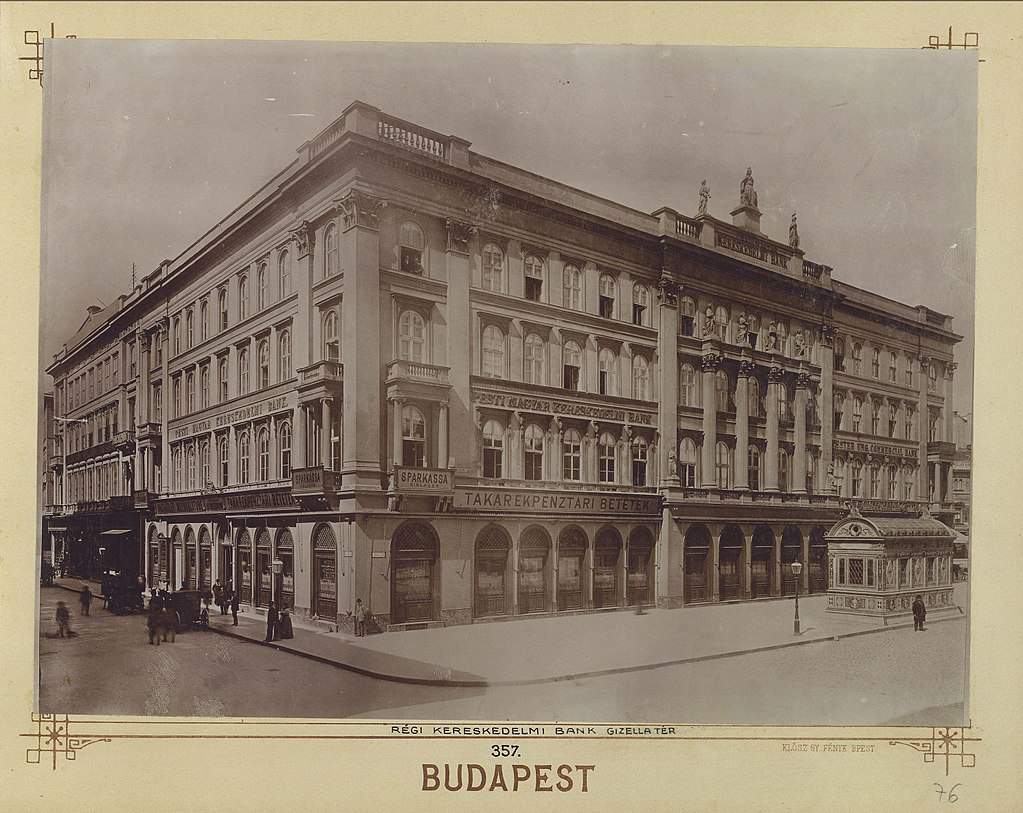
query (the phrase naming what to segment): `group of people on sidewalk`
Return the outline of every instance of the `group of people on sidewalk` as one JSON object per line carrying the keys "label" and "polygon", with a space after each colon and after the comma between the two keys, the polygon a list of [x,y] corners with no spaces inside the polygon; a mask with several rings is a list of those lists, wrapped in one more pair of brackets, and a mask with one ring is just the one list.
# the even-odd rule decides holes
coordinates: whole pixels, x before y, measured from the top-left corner
{"label": "group of people on sidewalk", "polygon": [[150,600],[147,616],[147,627],[149,639],[149,644],[159,645],[161,641],[174,643],[176,637],[178,617],[171,604],[170,595],[165,589],[153,590]]}
{"label": "group of people on sidewalk", "polygon": [[277,640],[290,639],[294,637],[293,628],[289,608],[285,607],[278,611],[275,602],[271,601],[267,610],[267,624],[265,641],[270,642]]}
{"label": "group of people on sidewalk", "polygon": [[218,578],[215,582],[212,588],[213,598],[213,602],[220,610],[220,615],[226,615],[229,609],[233,618],[233,626],[238,626],[238,614],[240,603],[239,593],[234,589],[232,580],[228,580],[226,586],[222,584]]}

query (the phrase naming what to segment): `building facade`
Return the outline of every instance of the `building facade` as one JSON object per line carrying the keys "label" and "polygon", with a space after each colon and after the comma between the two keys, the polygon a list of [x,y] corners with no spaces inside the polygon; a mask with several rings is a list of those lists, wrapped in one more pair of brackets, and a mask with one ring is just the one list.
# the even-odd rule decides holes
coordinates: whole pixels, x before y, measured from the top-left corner
{"label": "building facade", "polygon": [[[50,459],[61,501],[50,513],[98,534],[130,525],[140,567],[149,580],[206,587],[218,578],[241,589],[242,601],[263,607],[274,597],[313,618],[344,626],[358,597],[384,627],[396,628],[653,604],[666,606],[786,595],[796,588],[788,563],[804,561],[802,590],[824,591],[829,579],[824,533],[852,499],[866,512],[903,515],[947,511],[951,464],[953,348],[951,318],[922,306],[907,306],[832,278],[831,268],[804,258],[794,220],[787,244],[763,235],[752,174],[744,180],[731,221],[662,208],[649,215],[474,153],[465,139],[433,132],[358,102],[298,151],[298,159],[178,257],[164,262],[106,311],[96,311],[52,362],[57,443],[70,442],[66,471]],[[103,523],[89,525],[91,504],[107,504]]]}

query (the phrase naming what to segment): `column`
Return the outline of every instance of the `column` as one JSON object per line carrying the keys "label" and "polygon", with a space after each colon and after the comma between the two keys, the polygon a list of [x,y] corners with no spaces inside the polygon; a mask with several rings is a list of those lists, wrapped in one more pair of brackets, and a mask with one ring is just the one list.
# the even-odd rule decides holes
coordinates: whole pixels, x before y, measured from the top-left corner
{"label": "column", "polygon": [[934,468],[934,495],[932,501],[940,504],[942,501],[942,484],[943,466],[941,462],[936,462],[933,464]]}
{"label": "column", "polygon": [[439,405],[438,414],[438,457],[437,466],[440,468],[447,468],[449,464],[448,441],[448,406],[446,402]]}
{"label": "column", "polygon": [[782,576],[781,553],[781,536],[774,533],[773,538],[772,565],[773,567],[773,584],[772,595],[777,596],[781,596],[782,587],[781,582]]}
{"label": "column", "polygon": [[702,357],[702,420],[703,438],[701,464],[702,463],[702,488],[717,488],[715,461],[717,416],[717,407],[715,395],[715,374],[720,362],[720,357],[715,355]]}
{"label": "column", "polygon": [[742,530],[744,539],[743,546],[743,597],[748,600],[752,598],[752,536],[753,530],[752,526],[742,526]]}
{"label": "column", "polygon": [[446,405],[449,424],[457,430],[448,437],[447,459],[443,461],[445,467],[453,459],[457,474],[470,475],[473,471],[478,457],[476,434],[473,428],[472,402],[469,381],[474,347],[478,347],[479,333],[473,334],[469,294],[471,286],[470,252],[475,230],[470,224],[449,220],[447,225],[447,241],[445,255],[447,275],[447,300],[444,307],[447,321],[447,341],[445,362],[449,369],[451,387]]}
{"label": "column", "polygon": [[818,469],[818,491],[823,494],[829,494],[831,487],[829,472],[833,464],[833,434],[836,428],[834,424],[833,377],[833,332],[829,324],[822,328],[822,344],[820,361],[821,367],[821,416],[821,457]]}
{"label": "column", "polygon": [[323,469],[330,469],[331,467],[332,399],[328,398],[321,398],[321,424],[320,451],[321,465]]}
{"label": "column", "polygon": [[711,535],[711,549],[710,596],[711,601],[716,602],[720,601],[720,542],[721,526],[711,525],[707,527]]}
{"label": "column", "polygon": [[391,445],[393,466],[403,466],[402,419],[401,412],[402,414],[403,403],[402,399],[394,398],[392,402],[393,419],[392,424],[392,440]]}
{"label": "column", "polygon": [[800,578],[800,584],[799,591],[804,594],[809,594],[809,569],[808,565],[809,557],[809,535],[805,529],[801,529],[804,531],[801,535],[801,562],[803,566]]}
{"label": "column", "polygon": [[792,468],[793,485],[792,492],[806,494],[806,460],[807,456],[806,419],[807,404],[810,382],[809,375],[800,372],[797,379],[794,408],[794,432],[795,436],[794,449],[794,458]]}
{"label": "column", "polygon": [[954,373],[957,367],[956,363],[950,361],[945,364],[944,376],[945,388],[943,409],[944,411],[944,441],[955,443],[955,426],[953,406],[953,387]]}
{"label": "column", "polygon": [[[658,430],[660,434],[659,454],[648,462],[650,484],[666,483],[670,486],[680,486],[680,481],[677,472],[677,457],[679,445],[678,432],[678,379],[679,367],[677,351],[678,343],[678,301],[680,286],[672,280],[666,272],[662,271],[658,289],[659,326],[656,364],[658,382]],[[674,474],[670,474],[669,458],[676,457]],[[666,595],[665,591],[657,595]]]}
{"label": "column", "polygon": [[920,365],[918,379],[917,429],[919,474],[917,491],[921,500],[930,501],[930,482],[927,449],[929,436],[928,431],[929,412],[928,405],[928,377],[931,360],[925,356],[921,356],[919,361]]}
{"label": "column", "polygon": [[772,366],[769,371],[766,399],[766,452],[763,463],[762,477],[765,491],[778,491],[779,439],[778,391],[782,381],[783,373],[782,367]]}
{"label": "column", "polygon": [[749,486],[748,448],[749,440],[749,416],[748,411],[749,403],[748,388],[749,376],[754,372],[754,363],[744,358],[740,363],[736,387],[735,401],[736,405],[736,422],[735,473],[735,488],[741,490],[747,490]]}

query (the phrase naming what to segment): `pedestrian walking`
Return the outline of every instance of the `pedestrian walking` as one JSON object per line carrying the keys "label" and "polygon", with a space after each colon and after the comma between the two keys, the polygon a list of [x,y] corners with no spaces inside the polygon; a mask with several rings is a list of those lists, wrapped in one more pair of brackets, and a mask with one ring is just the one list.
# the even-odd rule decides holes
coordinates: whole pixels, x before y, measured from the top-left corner
{"label": "pedestrian walking", "polygon": [[159,611],[158,624],[158,628],[162,636],[162,640],[167,642],[169,637],[169,642],[174,643],[177,629],[177,616],[175,611],[170,607],[165,604]]}
{"label": "pedestrian walking", "polygon": [[917,595],[912,605],[914,621],[914,631],[925,631],[924,623],[926,616],[926,608],[921,595]]}
{"label": "pedestrian walking", "polygon": [[277,637],[279,640],[284,639],[292,639],[294,636],[292,623],[288,607],[282,607],[277,626]]}
{"label": "pedestrian walking", "polygon": [[83,584],[81,589],[79,598],[82,616],[89,616],[89,611],[92,599],[91,590],[87,584]]}
{"label": "pedestrian walking", "polygon": [[232,626],[238,626],[239,597],[237,592],[232,592],[231,596],[230,605],[231,612],[233,619]]}
{"label": "pedestrian walking", "polygon": [[60,638],[69,637],[73,634],[70,627],[70,614],[68,609],[63,601],[58,601],[56,611],[56,620],[58,627],[58,634]]}
{"label": "pedestrian walking", "polygon": [[154,596],[150,603],[147,615],[147,628],[150,646],[154,644],[159,646],[160,642],[160,613],[161,607],[157,597]]}
{"label": "pedestrian walking", "polygon": [[355,627],[355,633],[357,637],[361,637],[365,636],[367,614],[366,609],[361,600],[361,598],[357,598],[354,611]]}
{"label": "pedestrian walking", "polygon": [[267,612],[267,624],[265,641],[270,642],[274,641],[279,614],[274,602],[272,600],[269,604]]}
{"label": "pedestrian walking", "polygon": [[212,589],[214,601],[214,604],[219,607],[221,616],[226,614],[226,608],[224,598],[224,589],[218,578],[215,582]]}

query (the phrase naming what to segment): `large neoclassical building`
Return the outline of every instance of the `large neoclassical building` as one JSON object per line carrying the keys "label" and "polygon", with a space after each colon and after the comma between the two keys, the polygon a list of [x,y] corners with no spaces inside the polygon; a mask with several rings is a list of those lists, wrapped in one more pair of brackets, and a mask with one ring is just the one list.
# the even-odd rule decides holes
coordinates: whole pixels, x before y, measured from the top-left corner
{"label": "large neoclassical building", "polygon": [[705,196],[695,218],[668,208],[643,213],[473,152],[465,139],[431,131],[357,101],[309,142],[277,176],[173,260],[167,260],[106,310],[95,309],[47,368],[54,381],[49,469],[54,478],[44,543],[85,576],[114,559],[155,581],[201,586],[231,580],[255,607],[281,600],[309,617],[343,625],[358,597],[390,628],[608,609],[644,603],[662,606],[764,598],[795,592],[790,562],[804,561],[802,590],[823,591],[830,580],[824,533],[853,498],[865,513],[899,515],[948,512],[953,424],[954,333],[948,316],[842,282],[800,250],[796,222],[781,243],[762,233],[753,176],[746,173],[728,221],[707,213]]}

